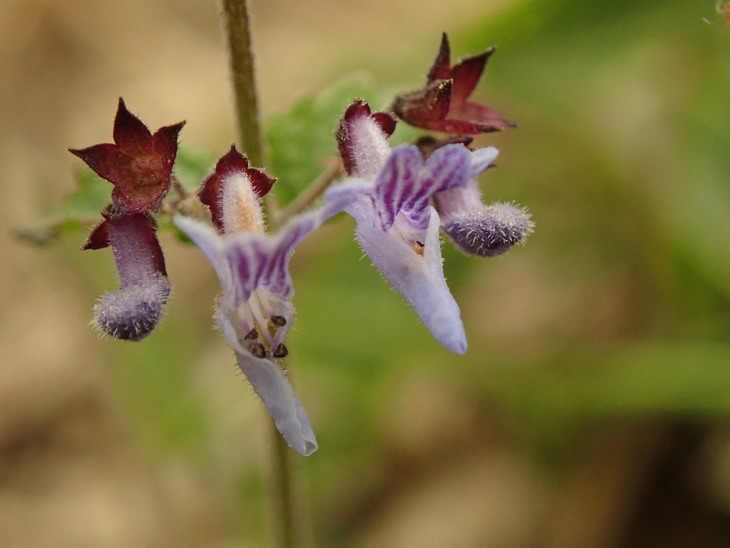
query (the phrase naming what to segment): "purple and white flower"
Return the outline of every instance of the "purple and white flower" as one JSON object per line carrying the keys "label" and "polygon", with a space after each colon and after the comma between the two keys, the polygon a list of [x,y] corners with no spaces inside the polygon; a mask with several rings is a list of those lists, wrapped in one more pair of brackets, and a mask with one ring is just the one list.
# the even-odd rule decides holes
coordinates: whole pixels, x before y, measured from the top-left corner
{"label": "purple and white flower", "polygon": [[497,154],[493,147],[472,151],[462,144],[449,144],[437,149],[426,160],[415,145],[404,145],[391,150],[386,139],[396,126],[393,120],[389,123],[382,112],[373,114],[365,101],[356,101],[347,110],[338,128],[337,137],[344,164],[351,178],[329,190],[325,196],[325,202],[338,200],[341,194],[357,194],[358,198],[344,209],[357,221],[356,235],[364,251],[386,279],[412,307],[436,339],[449,350],[464,354],[467,344],[459,308],[449,290],[444,277],[439,235],[440,219],[430,200],[437,193],[463,187],[478,173],[487,168]]}
{"label": "purple and white flower", "polygon": [[188,235],[209,259],[221,283],[222,291],[216,306],[215,319],[218,327],[235,353],[239,367],[263,402],[281,434],[293,449],[306,456],[317,450],[317,442],[301,402],[295,395],[279,360],[289,354],[284,342],[294,319],[292,300],[294,289],[287,267],[297,244],[329,218],[341,211],[351,198],[344,193],[321,208],[294,218],[274,236],[264,232],[259,196],[270,188],[273,178],[261,185],[266,178],[261,171],[250,167],[245,157],[233,149],[219,161],[215,172],[204,183],[199,194],[204,202],[209,204],[217,230],[210,226],[189,218],[177,216],[174,223]]}

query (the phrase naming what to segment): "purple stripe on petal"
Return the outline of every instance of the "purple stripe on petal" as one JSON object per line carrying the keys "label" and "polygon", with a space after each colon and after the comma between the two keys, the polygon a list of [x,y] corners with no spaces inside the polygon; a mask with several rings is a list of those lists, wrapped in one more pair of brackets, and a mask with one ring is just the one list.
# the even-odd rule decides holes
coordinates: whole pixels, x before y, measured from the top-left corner
{"label": "purple stripe on petal", "polygon": [[267,237],[265,244],[266,262],[262,266],[261,274],[259,278],[259,284],[268,287],[271,285],[271,280],[276,278],[278,274],[278,268],[276,257],[276,244],[272,237]]}
{"label": "purple stripe on petal", "polygon": [[226,243],[226,254],[234,274],[234,284],[236,288],[236,306],[248,300],[260,282],[263,271],[269,258],[261,239],[247,235],[230,237]]}
{"label": "purple stripe on petal", "polygon": [[430,218],[430,214],[428,206],[428,201],[426,201],[426,207],[420,208],[421,209],[404,210],[403,214],[408,221],[411,230],[422,231],[427,229]]}
{"label": "purple stripe on petal", "polygon": [[407,202],[403,204],[403,208],[413,220],[417,222],[423,229],[428,221],[428,208],[431,197],[437,192],[451,188],[460,187],[468,182],[470,174],[470,151],[465,147],[459,144],[442,146],[432,154],[426,162],[420,174],[419,187],[419,193],[415,195]]}
{"label": "purple stripe on petal", "polygon": [[406,145],[394,149],[377,178],[375,183],[376,201],[376,207],[382,230],[386,231],[391,227],[397,214],[402,208],[404,202],[417,192],[417,179],[423,160],[418,148],[412,145]]}
{"label": "purple stripe on petal", "polygon": [[251,260],[248,253],[243,249],[237,246],[232,246],[227,241],[226,254],[226,258],[230,265],[233,276],[233,291],[230,295],[230,300],[228,295],[224,296],[225,303],[235,308],[248,300],[253,290],[250,284],[246,282],[251,281]]}
{"label": "purple stripe on petal", "polygon": [[272,255],[272,263],[274,267],[268,286],[273,293],[283,298],[290,299],[293,295],[293,288],[288,271],[289,263],[295,248],[303,239],[321,225],[325,218],[324,213],[332,213],[332,208],[320,209],[308,214],[301,215],[283,227],[274,244]]}
{"label": "purple stripe on petal", "polygon": [[424,195],[426,192],[431,196],[436,192],[462,186],[467,182],[471,173],[471,153],[466,147],[460,144],[451,144],[440,148],[433,153],[426,162],[424,169],[427,179],[424,183]]}

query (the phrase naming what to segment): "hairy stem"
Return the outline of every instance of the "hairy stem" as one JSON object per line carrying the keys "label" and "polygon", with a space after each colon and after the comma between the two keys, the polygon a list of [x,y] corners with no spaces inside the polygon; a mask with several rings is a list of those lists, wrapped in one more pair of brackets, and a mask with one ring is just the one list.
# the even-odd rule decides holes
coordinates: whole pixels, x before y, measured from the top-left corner
{"label": "hairy stem", "polygon": [[272,534],[271,540],[279,548],[293,548],[297,546],[296,523],[294,512],[292,465],[287,444],[277,430],[272,425],[271,432],[273,453],[273,468],[271,472],[270,506],[272,511],[270,519]]}
{"label": "hairy stem", "polygon": [[222,0],[222,14],[228,49],[234,95],[238,138],[242,149],[250,161],[254,166],[264,166],[263,142],[259,114],[251,31],[251,24],[247,0]]}

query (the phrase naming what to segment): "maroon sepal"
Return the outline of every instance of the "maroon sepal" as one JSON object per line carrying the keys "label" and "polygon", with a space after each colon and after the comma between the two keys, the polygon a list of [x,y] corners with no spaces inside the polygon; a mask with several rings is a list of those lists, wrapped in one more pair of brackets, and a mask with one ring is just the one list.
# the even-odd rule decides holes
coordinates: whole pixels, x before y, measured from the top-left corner
{"label": "maroon sepal", "polygon": [[353,126],[359,118],[370,117],[374,121],[387,137],[391,136],[396,129],[397,121],[390,113],[384,112],[378,112],[372,113],[369,105],[364,99],[356,99],[349,105],[339,123],[335,133],[335,136],[340,154],[345,169],[348,174],[352,174],[355,168],[355,160],[352,153],[352,144]]}
{"label": "maroon sepal", "polygon": [[451,67],[450,60],[450,48],[447,36],[444,32],[439,51],[427,77],[427,83],[423,88],[397,95],[392,106],[394,113],[400,118],[414,126],[455,135],[473,135],[501,130],[515,125],[500,114],[487,106],[467,100],[475,88],[495,48],[491,47],[482,53],[464,58]]}
{"label": "maroon sepal", "polygon": [[105,218],[103,221],[93,228],[85,243],[80,250],[93,250],[105,248],[110,245],[109,232],[109,221]]}
{"label": "maroon sepal", "polygon": [[105,219],[94,227],[82,247],[82,251],[89,249],[103,249],[113,244],[112,239],[112,230],[124,231],[134,238],[138,238],[140,254],[143,249],[155,266],[156,271],[162,274],[166,274],[165,267],[165,260],[156,234],[157,230],[157,222],[151,215],[144,213],[134,213],[127,215],[121,215],[115,214],[112,207],[108,207],[101,213]]}
{"label": "maroon sepal", "polygon": [[220,158],[216,164],[214,172],[204,180],[198,192],[201,202],[210,208],[212,220],[219,231],[223,232],[223,211],[220,202],[223,180],[236,173],[243,173],[250,181],[254,192],[258,197],[262,197],[268,193],[277,179],[271,177],[262,170],[251,167],[247,158],[236,149],[235,145],[232,145],[230,151]]}
{"label": "maroon sepal", "polygon": [[153,134],[149,130],[141,121],[127,110],[124,101],[120,98],[114,124],[113,134],[114,144],[101,144],[82,149],[68,149],[74,154],[83,160],[101,177],[111,182],[115,187],[112,193],[112,202],[123,214],[130,214],[142,211],[156,211],[171,185],[171,174],[177,151],[177,137],[185,122],[163,127]]}

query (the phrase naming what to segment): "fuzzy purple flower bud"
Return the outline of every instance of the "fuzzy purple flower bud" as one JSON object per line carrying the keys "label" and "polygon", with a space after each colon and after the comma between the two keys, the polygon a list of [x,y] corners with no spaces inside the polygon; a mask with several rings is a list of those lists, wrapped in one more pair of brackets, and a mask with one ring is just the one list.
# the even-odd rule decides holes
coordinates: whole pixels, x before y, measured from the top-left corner
{"label": "fuzzy purple flower bud", "polygon": [[509,203],[497,203],[486,205],[482,203],[475,179],[471,179],[465,186],[444,191],[434,195],[434,201],[441,219],[441,228],[459,249],[469,254],[485,257],[489,257],[503,254],[516,244],[523,243],[534,226],[526,210]]}
{"label": "fuzzy purple flower bud", "polygon": [[155,231],[156,227],[153,218],[140,213],[117,217],[109,216],[93,231],[83,249],[98,249],[108,246],[112,247],[120,281],[120,288],[116,291],[105,294],[95,306],[93,323],[101,332],[122,340],[139,341],[148,335],[158,324],[169,296],[170,287],[166,274],[164,259]]}

